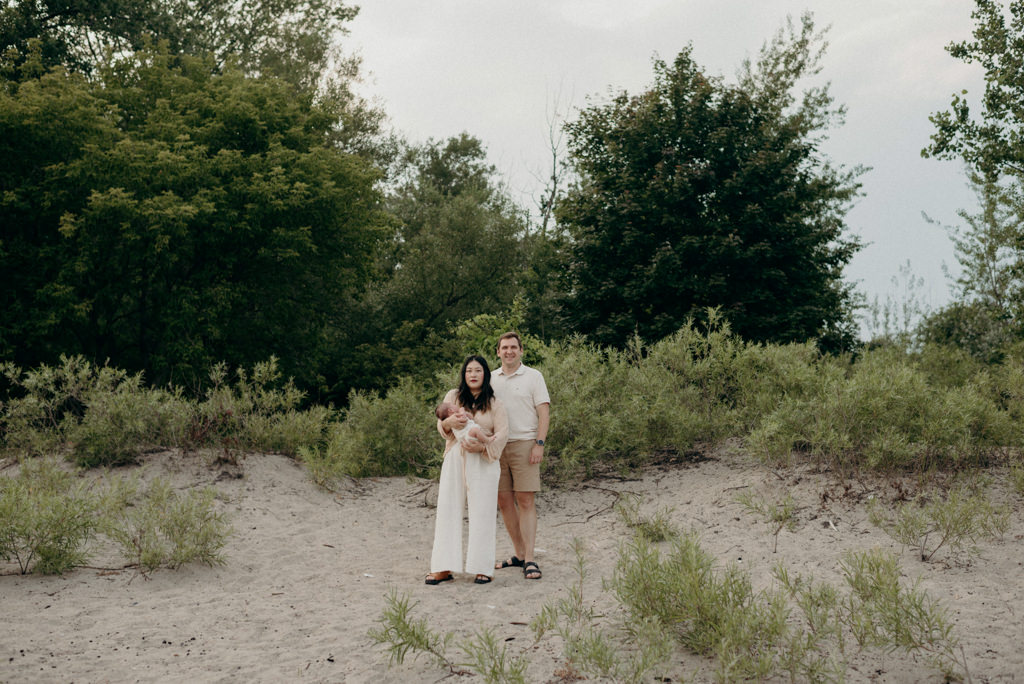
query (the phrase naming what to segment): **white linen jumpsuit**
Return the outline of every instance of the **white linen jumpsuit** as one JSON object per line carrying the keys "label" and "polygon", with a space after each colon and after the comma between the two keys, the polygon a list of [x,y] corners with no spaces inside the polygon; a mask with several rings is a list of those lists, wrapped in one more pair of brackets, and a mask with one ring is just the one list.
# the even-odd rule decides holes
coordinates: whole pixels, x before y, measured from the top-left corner
{"label": "white linen jumpsuit", "polygon": [[[505,406],[495,398],[489,411],[476,413],[473,418],[481,427],[495,435],[495,440],[479,453],[464,451],[453,435],[446,434],[439,420],[438,429],[446,440],[444,458],[440,475],[433,547],[430,566],[430,572],[458,571],[463,565],[463,511],[468,503],[468,541],[464,569],[466,573],[493,576],[496,550],[497,491],[500,474],[500,456],[508,437],[508,422]],[[457,404],[457,392],[451,389],[444,400]]]}

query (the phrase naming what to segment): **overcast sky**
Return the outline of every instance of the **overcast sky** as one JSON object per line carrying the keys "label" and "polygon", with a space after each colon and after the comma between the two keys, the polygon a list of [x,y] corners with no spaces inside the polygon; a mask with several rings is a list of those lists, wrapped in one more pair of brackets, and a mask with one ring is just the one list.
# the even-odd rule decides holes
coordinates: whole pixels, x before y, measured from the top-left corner
{"label": "overcast sky", "polygon": [[957,209],[975,210],[977,205],[960,162],[920,158],[931,133],[930,113],[946,108],[953,93],[965,89],[975,98],[983,87],[980,69],[952,59],[943,48],[952,41],[970,38],[972,0],[877,0],[798,2],[783,0],[448,0],[363,0],[345,43],[349,51],[361,54],[366,78],[361,93],[378,100],[395,129],[416,143],[468,132],[484,141],[491,159],[526,204],[538,190],[545,166],[550,163],[547,124],[557,109],[571,119],[572,111],[617,91],[640,92],[652,82],[652,57],[671,61],[688,43],[693,45],[693,58],[709,72],[732,80],[744,58],[756,59],[760,47],[787,21],[810,9],[819,28],[830,27],[821,77],[831,82],[834,99],[848,108],[846,124],[832,132],[823,150],[839,165],[872,167],[861,179],[864,193],[848,216],[848,228],[868,243],[847,268],[847,276],[870,298],[903,297],[890,281],[908,259],[915,275],[925,278],[924,298],[935,308],[950,300],[949,284],[941,269],[944,263],[955,273],[958,269],[947,232],[923,220],[922,212],[945,224],[958,224]]}

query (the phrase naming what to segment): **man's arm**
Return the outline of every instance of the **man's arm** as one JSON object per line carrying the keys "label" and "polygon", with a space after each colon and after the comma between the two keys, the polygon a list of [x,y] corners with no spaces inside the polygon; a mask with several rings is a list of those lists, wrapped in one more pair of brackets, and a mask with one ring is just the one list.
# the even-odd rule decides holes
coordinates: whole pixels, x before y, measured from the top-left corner
{"label": "man's arm", "polygon": [[[546,440],[550,419],[550,404],[543,403],[536,406],[536,410],[538,419],[537,440],[542,441]],[[537,464],[542,462],[544,454],[544,446],[534,443],[529,459],[529,464]]]}

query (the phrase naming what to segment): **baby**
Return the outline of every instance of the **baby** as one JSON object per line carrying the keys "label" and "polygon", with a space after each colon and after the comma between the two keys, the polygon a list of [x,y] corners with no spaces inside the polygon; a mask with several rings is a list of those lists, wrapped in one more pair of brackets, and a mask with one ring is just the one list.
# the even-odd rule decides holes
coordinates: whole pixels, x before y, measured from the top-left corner
{"label": "baby", "polygon": [[437,408],[435,413],[438,419],[443,420],[452,415],[464,416],[467,420],[466,425],[460,429],[453,429],[453,433],[458,441],[466,439],[473,439],[483,444],[489,444],[495,440],[494,436],[490,435],[473,420],[471,415],[465,409],[450,402],[442,402]]}

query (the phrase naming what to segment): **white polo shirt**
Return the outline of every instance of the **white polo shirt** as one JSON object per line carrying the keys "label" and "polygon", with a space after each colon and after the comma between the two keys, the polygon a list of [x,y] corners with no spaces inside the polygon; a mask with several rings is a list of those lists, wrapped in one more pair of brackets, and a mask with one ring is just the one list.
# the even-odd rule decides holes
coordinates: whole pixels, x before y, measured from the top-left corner
{"label": "white polo shirt", "polygon": [[545,403],[551,403],[544,379],[541,373],[535,369],[520,364],[516,371],[506,376],[500,366],[491,376],[491,385],[497,398],[503,402],[508,413],[509,429],[509,440],[532,440],[537,438],[538,420],[536,407]]}

